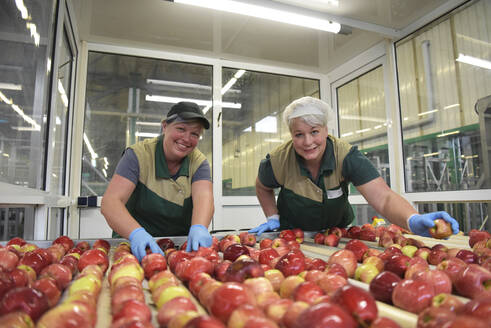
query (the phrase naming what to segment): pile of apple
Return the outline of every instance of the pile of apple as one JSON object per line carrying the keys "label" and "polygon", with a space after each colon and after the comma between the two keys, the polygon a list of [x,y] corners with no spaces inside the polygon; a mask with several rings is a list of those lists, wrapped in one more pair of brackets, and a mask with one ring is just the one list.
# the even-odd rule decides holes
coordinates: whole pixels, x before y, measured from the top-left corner
{"label": "pile of apple", "polygon": [[[283,327],[287,328],[308,327],[400,327],[390,319],[379,317],[374,297],[367,291],[348,284],[348,274],[353,275],[357,264],[353,268],[349,267],[343,257],[332,256],[327,262],[319,258],[307,258],[299,248],[304,237],[301,229],[281,231],[276,239],[261,239],[257,250],[255,236],[245,232],[238,235],[228,235],[219,240],[214,236],[211,248],[202,248],[195,252],[185,252],[185,244],[178,248],[164,246],[168,269],[152,273],[148,282],[153,301],[158,311],[158,322],[161,327],[242,327]],[[161,239],[158,245],[166,245],[170,242]],[[141,263],[144,267],[145,257]],[[201,311],[203,307],[208,314]]]}
{"label": "pile of apple", "polygon": [[[419,315],[418,327],[440,327],[447,322],[462,322],[462,315],[477,328],[491,325],[491,233],[472,229],[469,234],[469,244],[473,249],[449,248],[442,244],[437,244],[432,247],[426,247],[422,241],[402,235],[402,231],[394,229],[383,229],[378,231],[370,225],[364,225],[357,231],[374,231],[380,246],[385,247],[384,251],[370,248],[359,239],[350,239],[342,250],[337,251],[331,255],[330,260],[334,257],[342,257],[349,277],[369,284],[369,290],[376,299]],[[327,232],[315,234],[316,243],[337,247],[340,237],[354,238],[347,231],[339,228],[331,228]],[[442,238],[451,234],[451,228],[443,222],[439,222],[432,233],[434,237]],[[463,299],[455,297],[452,293],[472,299],[463,305]],[[446,314],[435,315],[439,311]]]}
{"label": "pile of apple", "polygon": [[[73,240],[66,236],[60,236],[47,248],[41,248],[18,237],[14,238],[7,242],[6,246],[0,249],[0,316],[0,322],[8,327],[33,327],[34,322],[38,321],[38,326],[43,327],[41,316],[45,316],[56,307],[65,289],[70,285],[70,291],[74,283],[70,284],[78,270],[83,271],[79,276],[89,275],[100,269],[83,269],[91,263],[90,254],[95,251],[102,252],[96,247],[105,247],[106,253],[109,248],[107,241],[100,240],[94,243],[95,249],[89,251],[90,245],[86,242],[80,242],[75,246]],[[49,327],[55,327],[49,323]]]}

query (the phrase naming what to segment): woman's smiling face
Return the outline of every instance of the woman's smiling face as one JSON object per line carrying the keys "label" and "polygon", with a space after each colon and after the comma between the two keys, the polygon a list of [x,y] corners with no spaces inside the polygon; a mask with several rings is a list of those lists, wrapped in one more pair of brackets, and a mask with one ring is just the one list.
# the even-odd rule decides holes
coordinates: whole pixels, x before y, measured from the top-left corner
{"label": "woman's smiling face", "polygon": [[196,122],[174,122],[169,124],[164,123],[163,127],[164,135],[164,142],[163,140],[165,156],[168,160],[179,161],[181,160],[194,150],[197,145],[203,129],[202,123]]}
{"label": "woman's smiling face", "polygon": [[326,126],[311,126],[305,122],[302,118],[295,118],[292,122],[290,131],[293,143],[293,146],[298,155],[305,159],[307,161],[320,161],[324,153],[326,146],[326,141],[328,134],[328,130]]}

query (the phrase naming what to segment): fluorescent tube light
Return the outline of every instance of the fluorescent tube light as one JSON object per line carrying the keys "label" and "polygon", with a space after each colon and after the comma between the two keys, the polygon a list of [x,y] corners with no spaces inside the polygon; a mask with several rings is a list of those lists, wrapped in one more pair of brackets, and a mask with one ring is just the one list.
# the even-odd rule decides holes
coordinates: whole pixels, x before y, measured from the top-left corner
{"label": "fluorescent tube light", "polygon": [[[213,102],[209,100],[205,100],[186,98],[172,97],[162,96],[150,95],[146,95],[145,98],[146,101],[151,101],[169,103],[177,103],[183,101],[193,102],[200,106],[211,106]],[[222,107],[240,109],[242,104],[238,103],[222,102]]]}
{"label": "fluorescent tube light", "polygon": [[438,152],[428,153],[423,155],[423,157],[429,157],[436,156],[440,154],[439,150]]}
{"label": "fluorescent tube light", "polygon": [[0,89],[9,90],[18,90],[18,91],[22,90],[22,85],[19,84],[7,83],[0,82]]}
{"label": "fluorescent tube light", "polygon": [[433,109],[435,110],[432,110],[416,114],[419,116],[422,116],[430,114],[436,112],[438,112],[438,109]]}
{"label": "fluorescent tube light", "polygon": [[348,132],[343,134],[342,133],[341,137],[345,137],[350,136],[354,134],[353,132]]}
{"label": "fluorescent tube light", "polygon": [[460,107],[460,104],[456,103],[457,104],[454,104],[443,107],[444,110],[446,110],[454,108]]}
{"label": "fluorescent tube light", "polygon": [[137,132],[136,131],[135,136],[140,137],[141,137],[151,138],[156,137],[160,135],[157,133],[140,132]]}
{"label": "fluorescent tube light", "polygon": [[318,18],[266,7],[233,0],[174,0],[174,2],[202,7],[222,11],[249,16],[259,18],[315,29],[334,33],[338,33],[341,29],[341,24],[324,19]]}
{"label": "fluorescent tube light", "polygon": [[[85,132],[84,131],[83,138],[83,139],[91,155],[92,160],[95,160],[98,156],[97,152],[96,154],[95,152]],[[94,167],[96,166],[94,165],[93,165]]]}
{"label": "fluorescent tube light", "polygon": [[446,136],[460,133],[460,130],[457,130],[455,131],[444,133],[437,135],[437,137],[442,137]]}
{"label": "fluorescent tube light", "polygon": [[464,63],[483,68],[487,69],[491,69],[491,62],[486,60],[466,55],[459,53],[459,55],[456,61]]}
{"label": "fluorescent tube light", "polygon": [[147,126],[156,126],[160,127],[161,123],[162,122],[146,122],[138,121],[134,124],[138,125]]}

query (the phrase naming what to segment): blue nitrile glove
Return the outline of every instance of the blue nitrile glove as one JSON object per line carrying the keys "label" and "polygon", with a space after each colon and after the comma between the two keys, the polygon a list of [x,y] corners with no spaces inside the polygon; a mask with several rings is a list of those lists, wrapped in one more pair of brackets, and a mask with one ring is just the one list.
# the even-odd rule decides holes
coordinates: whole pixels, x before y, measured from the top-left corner
{"label": "blue nitrile glove", "polygon": [[133,230],[130,234],[129,238],[132,252],[135,257],[140,261],[146,254],[146,247],[149,247],[152,253],[159,253],[164,255],[161,249],[150,234],[142,227],[140,227]]}
{"label": "blue nitrile glove", "polygon": [[275,214],[268,217],[267,218],[267,222],[264,223],[255,228],[252,229],[247,232],[252,233],[253,233],[257,232],[257,236],[260,236],[263,232],[270,231],[277,229],[280,227],[279,216],[278,214]]}
{"label": "blue nitrile glove", "polygon": [[212,244],[212,238],[206,227],[200,224],[192,225],[189,231],[187,242],[186,252],[189,252],[193,250],[196,251],[198,250],[200,246],[205,247],[210,247]]}
{"label": "blue nitrile glove", "polygon": [[411,231],[415,234],[423,236],[430,237],[428,229],[435,226],[434,220],[441,218],[450,223],[451,223],[453,234],[457,234],[459,231],[459,225],[457,221],[453,218],[445,211],[440,211],[438,212],[433,212],[425,214],[413,214],[408,220],[408,224]]}

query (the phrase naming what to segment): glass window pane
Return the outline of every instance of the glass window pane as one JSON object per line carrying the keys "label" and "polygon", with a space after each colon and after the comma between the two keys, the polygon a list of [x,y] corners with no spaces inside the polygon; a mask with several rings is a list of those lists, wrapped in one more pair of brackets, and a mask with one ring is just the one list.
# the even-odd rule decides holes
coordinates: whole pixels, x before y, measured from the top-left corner
{"label": "glass window pane", "polygon": [[[357,147],[372,162],[386,182],[390,186],[389,156],[387,142],[387,127],[383,72],[383,67],[380,66],[337,88],[337,96],[339,119],[340,135],[342,139]],[[360,194],[355,187],[350,183],[351,194]]]}
{"label": "glass window pane", "polygon": [[288,128],[282,121],[281,114],[284,109],[291,101],[304,96],[310,96],[319,98],[319,80],[265,73],[241,70],[230,68],[224,68],[222,72],[223,93],[222,104],[223,125],[222,132],[222,180],[224,196],[255,196],[255,182],[260,161],[272,150],[291,137]]}
{"label": "glass window pane", "polygon": [[[161,132],[161,121],[174,103],[184,100],[195,101],[200,105],[209,121],[212,121],[212,66],[169,61],[140,57],[94,52],[89,52],[88,65],[84,135],[81,195],[103,195],[107,185],[125,148],[143,139],[158,136]],[[206,156],[211,166],[212,160],[212,127],[203,133],[198,147]]]}
{"label": "glass window pane", "polygon": [[47,122],[46,118],[50,76],[51,52],[50,39],[54,35],[55,1],[43,1],[26,0],[22,1],[0,1],[0,110],[1,114],[0,119],[0,181],[24,186],[32,188],[42,189],[44,182],[44,159]]}
{"label": "glass window pane", "polygon": [[15,237],[20,237],[29,240],[33,240],[34,218],[34,207],[4,207],[0,209],[0,240],[7,241]]}
{"label": "glass window pane", "polygon": [[66,161],[67,149],[67,141],[68,121],[69,117],[68,113],[71,88],[71,76],[73,55],[67,38],[66,31],[64,31],[62,41],[59,47],[60,54],[59,57],[58,78],[56,82],[57,88],[54,107],[55,123],[53,127],[53,143],[52,166],[49,178],[50,184],[50,191],[57,194],[64,194],[65,184]]}
{"label": "glass window pane", "polygon": [[470,190],[491,188],[491,170],[489,162],[491,151],[490,115],[491,111],[491,58],[489,50],[491,27],[488,23],[491,8],[488,1],[478,1],[451,14],[447,17],[396,44],[404,151],[406,192],[453,190]]}

